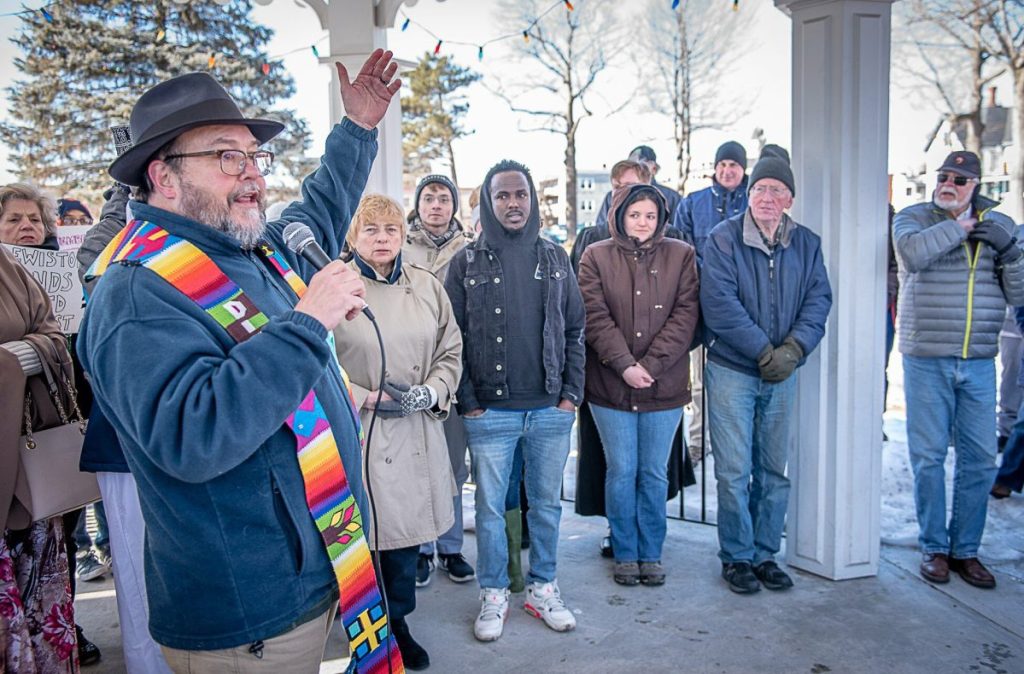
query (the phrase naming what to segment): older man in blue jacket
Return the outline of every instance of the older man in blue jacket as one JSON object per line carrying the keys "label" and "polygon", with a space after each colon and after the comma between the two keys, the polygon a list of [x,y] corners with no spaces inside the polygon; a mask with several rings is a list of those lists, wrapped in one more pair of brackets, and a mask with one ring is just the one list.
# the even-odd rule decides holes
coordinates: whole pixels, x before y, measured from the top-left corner
{"label": "older man in blue jacket", "polygon": [[701,293],[708,360],[705,376],[709,399],[709,421],[714,430],[718,509],[718,529],[722,575],[731,591],[744,594],[757,592],[762,584],[771,591],[791,588],[792,580],[773,560],[780,547],[790,487],[786,472],[795,408],[796,378],[792,375],[823,337],[832,298],[818,236],[786,215],[793,202],[795,187],[792,171],[784,159],[769,157],[760,159],[750,177],[750,208],[742,215],[726,220],[713,228],[703,254]]}
{"label": "older man in blue jacket", "polygon": [[[356,317],[364,305],[362,281],[339,260],[318,271],[285,248],[281,232],[287,220],[307,223],[328,255],[336,258],[376,153],[376,127],[400,85],[389,53],[374,52],[353,82],[339,64],[342,97],[349,116],[330,133],[320,168],[302,182],[302,198],[285,209],[282,220],[267,223],[263,211],[265,184],[274,156],[259,147],[283,129],[276,121],[244,118],[225,90],[207,74],[191,73],[160,83],[141,96],[132,113],[133,146],[109,168],[114,179],[137,188],[132,214],[180,241],[177,250],[196,251],[245,294],[221,305],[237,322],[204,308],[204,294],[185,295],[185,287],[197,278],[186,265],[167,276],[131,256],[109,267],[95,288],[77,346],[98,404],[115,429],[137,486],[146,527],[145,574],[152,632],[173,671],[222,671],[231,661],[244,672],[317,672],[339,594],[338,581],[307,502],[307,483],[296,454],[303,422],[298,408],[316,392],[309,418],[329,425],[355,502],[365,507],[356,421],[327,336],[339,322]],[[301,300],[297,296],[298,280],[285,274],[281,259],[309,285]],[[161,241],[156,237],[131,250],[142,256]]]}

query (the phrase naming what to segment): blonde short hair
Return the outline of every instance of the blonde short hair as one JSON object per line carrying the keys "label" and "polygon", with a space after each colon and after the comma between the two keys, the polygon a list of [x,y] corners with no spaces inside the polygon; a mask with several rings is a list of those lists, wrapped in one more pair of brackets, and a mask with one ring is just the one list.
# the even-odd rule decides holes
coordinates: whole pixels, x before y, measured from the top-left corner
{"label": "blonde short hair", "polygon": [[0,216],[2,216],[8,202],[12,200],[24,200],[34,202],[38,207],[44,227],[44,238],[56,235],[56,223],[57,205],[54,199],[30,183],[13,183],[0,188]]}
{"label": "blonde short hair", "polygon": [[403,239],[406,232],[406,226],[401,205],[390,197],[380,194],[369,194],[362,197],[354,214],[346,237],[346,241],[351,249],[355,249],[355,241],[362,226],[367,223],[372,222],[382,223],[387,220],[393,220],[401,226]]}

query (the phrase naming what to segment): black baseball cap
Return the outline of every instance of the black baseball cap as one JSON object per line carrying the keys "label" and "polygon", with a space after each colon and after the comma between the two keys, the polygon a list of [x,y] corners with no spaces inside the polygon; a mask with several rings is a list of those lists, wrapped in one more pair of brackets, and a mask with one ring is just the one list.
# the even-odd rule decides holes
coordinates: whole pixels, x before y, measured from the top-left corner
{"label": "black baseball cap", "polygon": [[973,179],[979,179],[981,176],[981,170],[980,159],[975,153],[968,151],[955,151],[948,155],[939,169],[939,172],[946,172]]}

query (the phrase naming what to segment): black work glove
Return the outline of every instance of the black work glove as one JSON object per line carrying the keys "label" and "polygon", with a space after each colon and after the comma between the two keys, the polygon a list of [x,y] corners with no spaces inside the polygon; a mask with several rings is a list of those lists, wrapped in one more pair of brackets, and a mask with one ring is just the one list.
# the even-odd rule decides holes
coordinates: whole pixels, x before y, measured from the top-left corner
{"label": "black work glove", "polygon": [[803,356],[803,351],[799,344],[791,337],[787,337],[781,346],[772,349],[766,348],[759,357],[758,363],[761,377],[764,381],[771,383],[778,383],[783,381],[793,374],[799,361]]}
{"label": "black work glove", "polygon": [[984,242],[994,249],[996,255],[1002,264],[1012,263],[1019,259],[1024,253],[1018,245],[1014,234],[992,220],[983,220],[975,225],[968,237],[970,239]]}
{"label": "black work glove", "polygon": [[431,405],[431,397],[430,390],[424,385],[411,386],[403,383],[390,380],[386,380],[383,389],[393,400],[381,402],[376,408],[378,416],[385,419],[389,419],[405,417],[420,411],[428,409]]}

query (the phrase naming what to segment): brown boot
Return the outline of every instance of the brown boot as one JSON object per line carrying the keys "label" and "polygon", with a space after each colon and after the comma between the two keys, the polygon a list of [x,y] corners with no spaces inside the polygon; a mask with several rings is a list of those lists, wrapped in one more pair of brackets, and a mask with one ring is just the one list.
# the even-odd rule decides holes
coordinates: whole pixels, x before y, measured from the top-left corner
{"label": "brown boot", "polygon": [[924,553],[920,567],[920,573],[925,579],[935,583],[941,584],[949,582],[949,559],[947,554],[943,553]]}
{"label": "brown boot", "polygon": [[969,584],[976,587],[986,589],[990,589],[996,587],[996,582],[994,577],[982,564],[977,558],[957,559],[951,559],[950,567],[959,574],[962,579]]}

